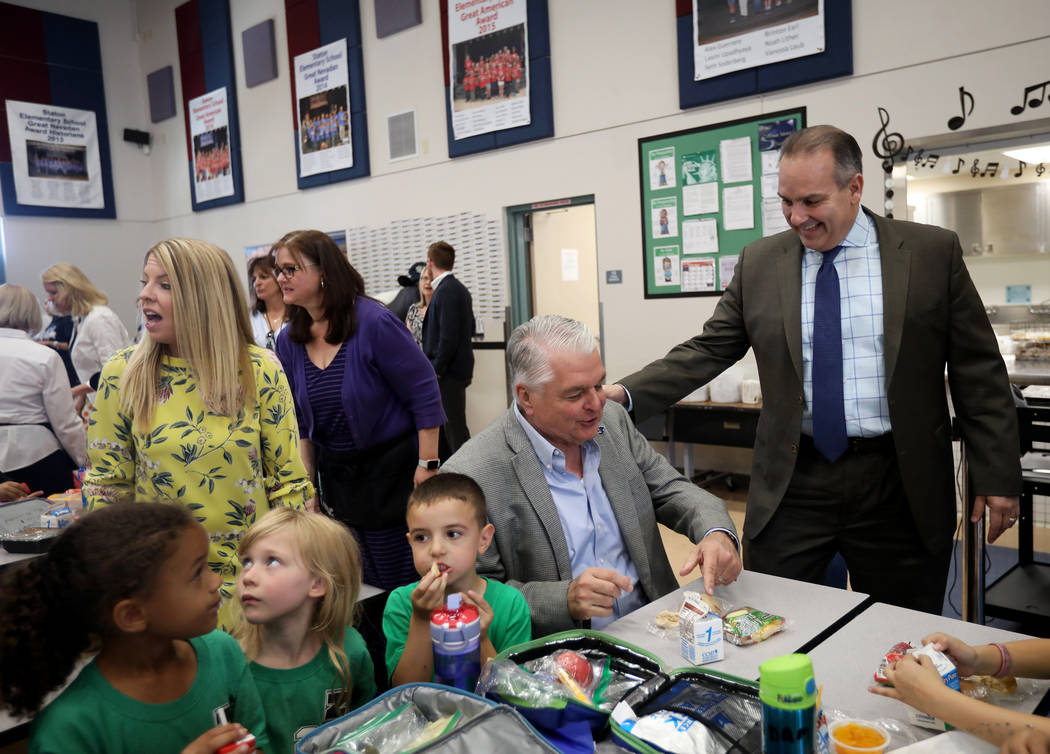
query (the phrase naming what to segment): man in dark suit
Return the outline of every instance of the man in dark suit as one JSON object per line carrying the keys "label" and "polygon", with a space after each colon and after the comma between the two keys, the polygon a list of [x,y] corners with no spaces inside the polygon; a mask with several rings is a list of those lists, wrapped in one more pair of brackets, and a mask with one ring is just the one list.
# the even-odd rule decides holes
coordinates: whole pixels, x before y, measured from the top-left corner
{"label": "man in dark suit", "polygon": [[743,542],[745,568],[819,583],[836,550],[846,558],[853,588],[883,601],[940,614],[956,522],[954,472],[945,373],[965,441],[976,503],[974,519],[989,511],[988,538],[991,542],[1017,519],[1020,484],[1016,414],[1003,361],[980,299],[964,265],[958,237],[945,229],[882,218],[862,208],[862,153],[852,136],[832,126],[818,126],[795,133],[782,145],[778,190],[790,230],[752,243],[742,251],[735,275],[701,334],[675,347],[664,357],[606,389],[610,398],[630,404],[639,419],[659,411],[725,370],[753,347],[765,400],[757,430]]}
{"label": "man in dark suit", "polygon": [[474,362],[471,340],[473,333],[473,311],[471,293],[452,274],[455,257],[454,248],[443,240],[429,246],[427,257],[427,268],[434,292],[423,325],[422,348],[434,367],[447,419],[440,437],[440,457],[445,460],[470,438],[465,415],[465,392],[472,379]]}
{"label": "man in dark suit", "polygon": [[471,476],[485,492],[489,518],[495,528],[494,543],[478,560],[478,573],[508,583],[523,592],[531,610],[534,637],[586,625],[597,629],[678,587],[657,526],[657,521],[690,538],[695,545],[678,572],[683,576],[699,568],[709,594],[716,585],[734,582],[741,569],[735,529],[724,502],[685,479],[642,436],[621,406],[606,401],[601,385],[606,374],[594,337],[583,323],[553,314],[535,317],[514,330],[506,345],[515,399],[510,409],[457,452],[443,468]]}

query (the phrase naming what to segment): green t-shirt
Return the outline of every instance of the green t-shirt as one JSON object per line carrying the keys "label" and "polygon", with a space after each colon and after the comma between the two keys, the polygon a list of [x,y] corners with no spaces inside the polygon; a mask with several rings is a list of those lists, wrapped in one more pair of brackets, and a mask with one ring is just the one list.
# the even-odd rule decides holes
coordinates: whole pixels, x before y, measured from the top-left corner
{"label": "green t-shirt", "polygon": [[[517,589],[497,581],[485,579],[487,585],[483,597],[493,610],[493,619],[488,631],[488,637],[497,652],[531,639],[531,614],[525,598]],[[419,581],[397,588],[390,593],[383,615],[383,628],[386,639],[386,665],[389,678],[397,667],[405,646],[412,614],[411,595]]]}
{"label": "green t-shirt", "polygon": [[85,667],[71,685],[37,716],[30,742],[30,754],[124,754],[167,754],[178,754],[191,742],[215,726],[217,710],[225,707],[228,721],[239,723],[256,736],[257,747],[270,752],[262,704],[246,660],[237,642],[226,633],[217,630],[189,641],[197,656],[197,675],[188,692],[175,701],[161,704],[149,704],[132,699],[114,688],[102,675],[93,661]]}
{"label": "green t-shirt", "polygon": [[261,697],[267,722],[267,732],[274,754],[292,754],[295,743],[321,723],[333,719],[370,700],[377,694],[373,664],[363,639],[356,629],[347,626],[342,646],[348,657],[352,683],[350,707],[340,710],[336,706],[343,689],[338,672],[328,655],[327,647],[323,646],[312,660],[299,667],[290,669],[274,669],[252,662],[250,667]]}

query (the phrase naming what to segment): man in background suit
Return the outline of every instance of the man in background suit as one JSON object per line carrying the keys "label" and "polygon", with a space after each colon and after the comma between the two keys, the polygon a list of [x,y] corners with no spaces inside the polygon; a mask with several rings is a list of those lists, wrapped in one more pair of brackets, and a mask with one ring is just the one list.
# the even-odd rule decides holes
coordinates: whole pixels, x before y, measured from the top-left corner
{"label": "man in background suit", "polygon": [[589,620],[595,629],[678,587],[657,527],[657,521],[689,537],[696,545],[679,573],[685,575],[700,566],[707,590],[734,581],[741,570],[735,528],[723,502],[680,476],[637,430],[622,407],[606,402],[602,387],[605,371],[593,337],[583,323],[557,316],[536,317],[513,331],[506,346],[516,401],[504,415],[461,448],[443,468],[471,476],[482,487],[495,531],[494,546],[479,557],[478,573],[509,583],[523,592],[530,606],[535,637],[580,626]]}
{"label": "man in background suit", "polygon": [[427,268],[434,292],[423,323],[422,349],[434,367],[447,419],[440,437],[440,457],[445,460],[470,438],[465,415],[465,390],[472,380],[474,359],[471,341],[474,323],[471,293],[452,274],[455,257],[454,248],[443,240],[429,246],[427,257]]}
{"label": "man in background suit", "polygon": [[974,520],[989,511],[988,540],[992,541],[1017,519],[1020,484],[1016,414],[1003,361],[979,296],[967,272],[957,235],[941,228],[885,219],[861,208],[862,153],[852,136],[832,126],[817,126],[794,133],[782,144],[778,191],[790,230],[749,244],[742,252],[733,278],[701,334],[675,347],[665,357],[605,389],[610,398],[630,405],[639,419],[656,413],[707,382],[754,348],[764,401],[757,430],[744,533],[744,562],[748,569],[820,583],[836,550],[845,557],[853,588],[882,601],[939,614],[942,607],[956,517],[951,425],[945,391],[945,371],[966,446],[975,497]]}

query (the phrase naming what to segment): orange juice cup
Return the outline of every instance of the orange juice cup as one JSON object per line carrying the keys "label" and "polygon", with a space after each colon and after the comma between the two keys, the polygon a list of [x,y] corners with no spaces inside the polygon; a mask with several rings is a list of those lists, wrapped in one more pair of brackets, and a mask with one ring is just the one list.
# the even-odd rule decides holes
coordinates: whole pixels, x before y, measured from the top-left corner
{"label": "orange juice cup", "polygon": [[862,720],[846,719],[830,723],[831,740],[836,754],[883,754],[886,750],[890,741],[889,733],[881,726],[875,723]]}

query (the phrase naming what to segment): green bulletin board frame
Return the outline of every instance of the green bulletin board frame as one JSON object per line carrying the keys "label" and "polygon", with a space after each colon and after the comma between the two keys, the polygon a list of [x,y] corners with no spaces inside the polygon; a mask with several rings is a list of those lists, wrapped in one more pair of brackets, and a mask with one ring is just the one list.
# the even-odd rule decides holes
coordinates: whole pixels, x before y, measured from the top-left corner
{"label": "green bulletin board frame", "polygon": [[[743,247],[763,236],[763,152],[768,157],[778,152],[780,143],[794,130],[806,128],[806,108],[802,107],[638,139],[641,203],[644,298],[719,296],[729,283],[734,263]],[[747,186],[752,192],[753,227],[726,230],[723,214],[727,187],[746,200]],[[731,180],[724,181],[723,142],[732,142],[725,147],[743,147],[742,138],[750,139],[751,175],[730,175]],[[686,254],[683,222],[689,223],[690,253]]]}

